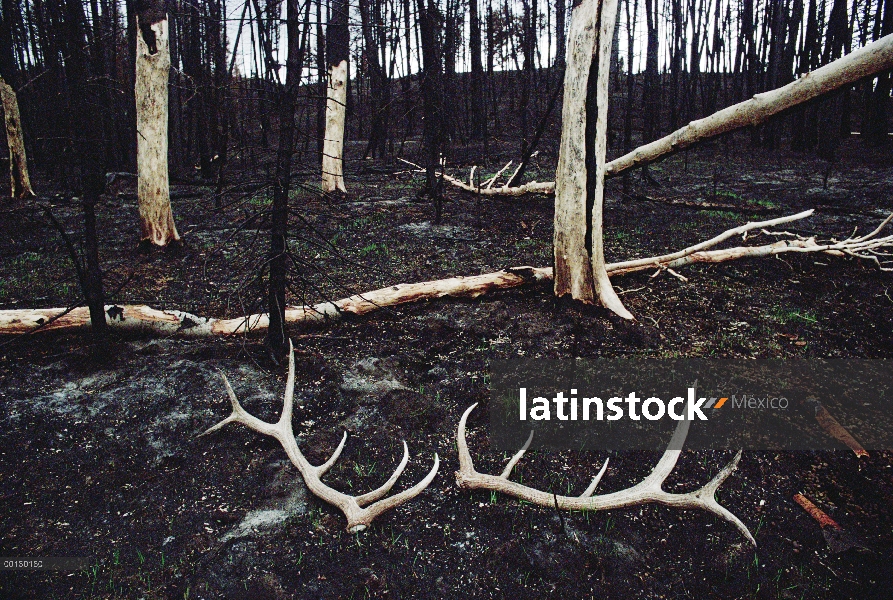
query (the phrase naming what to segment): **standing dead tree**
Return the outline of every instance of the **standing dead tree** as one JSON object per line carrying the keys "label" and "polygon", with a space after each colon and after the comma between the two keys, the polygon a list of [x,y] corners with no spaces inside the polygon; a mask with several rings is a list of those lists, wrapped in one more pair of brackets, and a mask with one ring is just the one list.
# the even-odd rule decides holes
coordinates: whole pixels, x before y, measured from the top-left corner
{"label": "standing dead tree", "polygon": [[326,33],[326,59],[328,63],[328,83],[322,163],[322,188],[324,192],[346,191],[343,176],[343,153],[345,122],[347,103],[347,82],[349,39],[348,18],[348,6],[346,0],[334,0],[331,15]]}
{"label": "standing dead tree", "polygon": [[3,0],[0,4],[0,110],[3,111],[10,166],[10,196],[15,199],[35,197],[30,181],[24,141],[24,136],[17,95],[15,89],[20,83],[13,39],[15,12],[19,8],[8,0]]}
{"label": "standing dead tree", "polygon": [[135,95],[136,99],[137,138],[138,201],[141,224],[141,242],[162,247],[180,240],[174,221],[170,201],[168,166],[168,85],[170,65],[169,30],[168,17],[164,0],[137,2],[136,61]]}
{"label": "standing dead tree", "polygon": [[280,97],[280,132],[271,216],[268,299],[270,322],[267,338],[267,344],[274,358],[279,360],[286,351],[285,307],[289,259],[287,251],[289,189],[291,179],[292,159],[295,143],[295,111],[302,73],[305,45],[302,41],[300,26],[301,15],[297,0],[288,0],[286,9],[288,45],[286,83]]}
{"label": "standing dead tree", "polygon": [[441,179],[437,177],[436,170],[439,165],[444,143],[443,108],[443,50],[441,40],[441,25],[442,17],[435,0],[416,0],[422,56],[422,72],[420,84],[422,94],[424,122],[423,127],[423,145],[426,181],[420,196],[427,195],[433,200],[435,207],[435,224],[440,222],[442,210],[442,202]]}
{"label": "standing dead tree", "polygon": [[623,317],[631,320],[632,315],[625,309],[610,283],[604,261],[602,226],[605,158],[607,139],[607,103],[611,49],[617,5],[616,0],[585,0],[573,10],[568,38],[560,150],[556,176],[556,192],[554,225],[555,293],[558,298],[569,294],[573,299],[588,303],[598,302]]}
{"label": "standing dead tree", "polygon": [[20,199],[34,197],[35,193],[32,188],[28,171],[26,152],[17,96],[13,88],[0,77],[0,99],[4,113],[5,129],[9,152],[11,197]]}

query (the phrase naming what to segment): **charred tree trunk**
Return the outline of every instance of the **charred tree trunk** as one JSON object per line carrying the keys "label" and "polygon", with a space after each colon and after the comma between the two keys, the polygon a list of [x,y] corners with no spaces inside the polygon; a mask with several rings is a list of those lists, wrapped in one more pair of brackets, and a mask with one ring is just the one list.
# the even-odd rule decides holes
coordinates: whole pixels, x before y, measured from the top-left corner
{"label": "charred tree trunk", "polygon": [[303,62],[303,53],[300,34],[300,13],[299,0],[287,0],[287,25],[288,49],[285,86],[280,99],[280,131],[271,219],[268,299],[269,325],[266,342],[274,358],[278,360],[286,355],[288,343],[285,327],[286,291],[288,280],[288,259],[287,249],[289,188],[295,135],[295,109],[300,85]]}
{"label": "charred tree trunk", "polygon": [[2,12],[0,12],[0,100],[4,116],[5,128],[10,164],[10,194],[12,198],[25,198],[34,197],[28,170],[26,150],[17,94],[14,89],[19,83],[18,70],[13,45],[13,21],[15,8],[10,0],[2,0]]}
{"label": "charred tree trunk", "polygon": [[565,63],[566,57],[566,14],[567,0],[556,0],[556,66],[562,67]]}
{"label": "charred tree trunk", "polygon": [[173,218],[170,200],[168,170],[168,83],[170,62],[167,14],[160,0],[137,14],[138,28],[137,34],[136,75],[135,93],[136,97],[137,131],[138,202],[141,221],[141,242],[163,247],[180,239]]}
{"label": "charred tree trunk", "polygon": [[95,87],[90,76],[89,59],[85,44],[85,30],[86,18],[80,0],[66,0],[66,40],[70,53],[66,61],[66,73],[70,81],[70,129],[75,150],[78,174],[77,192],[81,195],[84,221],[84,269],[79,264],[77,254],[69,247],[83,293],[89,309],[92,331],[97,338],[102,338],[106,332],[102,273],[99,265],[95,210],[96,203],[104,189],[104,152],[101,128],[94,126],[101,115],[96,114]]}
{"label": "charred tree trunk", "polygon": [[328,75],[326,117],[322,164],[322,192],[346,191],[343,176],[343,155],[345,123],[347,104],[347,87],[349,50],[348,7],[346,0],[333,0],[332,11],[327,29],[326,59],[328,64]]}
{"label": "charred tree trunk", "polygon": [[442,115],[442,48],[440,40],[440,31],[441,17],[434,0],[417,0],[417,8],[421,37],[423,69],[421,83],[424,116],[423,137],[426,178],[425,186],[420,195],[427,195],[435,202],[435,222],[441,222],[441,192],[436,173],[439,162],[443,138]]}
{"label": "charred tree trunk", "polygon": [[[836,162],[837,157],[836,152],[841,140],[841,128],[844,109],[844,94],[847,90],[838,90],[828,98],[822,100],[819,109],[819,121],[817,152],[818,156],[832,163]],[[849,30],[848,25],[846,0],[834,0],[827,27],[826,42],[822,62],[827,64],[842,56],[848,43]]]}
{"label": "charred tree trunk", "polygon": [[531,5],[536,0],[523,0],[523,24],[522,41],[523,69],[521,76],[519,95],[520,133],[521,134],[520,153],[522,157],[527,155],[533,132],[529,130],[531,118],[530,97],[534,81],[534,57],[536,41],[536,34],[533,13],[536,8]]}
{"label": "charred tree trunk", "polygon": [[[638,5],[638,0],[633,0],[631,7],[629,2],[625,3],[626,16],[627,50],[626,105],[624,116],[624,131],[623,142],[624,152],[632,151],[632,132],[635,86],[635,79],[633,70],[634,50],[634,38]],[[629,172],[623,174],[623,183],[624,193],[629,194],[631,190],[631,178]]]}
{"label": "charred tree trunk", "polygon": [[[458,48],[457,35],[457,15],[459,4],[459,0],[446,0],[446,7],[443,23],[443,35],[441,47],[442,65],[441,87],[443,96],[441,102],[444,107],[454,106],[457,101],[457,84],[456,57]],[[442,146],[441,151],[445,151],[449,146],[449,141],[459,133],[456,127],[459,119],[448,119],[442,118],[440,122],[442,135],[445,142]]]}
{"label": "charred tree trunk", "polygon": [[681,119],[680,109],[682,105],[680,101],[684,84],[685,27],[683,21],[682,0],[670,0],[671,5],[672,27],[673,34],[670,70],[671,88],[669,103],[670,103],[670,129],[676,129]]}
{"label": "charred tree trunk", "polygon": [[380,0],[360,0],[359,5],[361,20],[361,27],[365,44],[365,53],[370,79],[371,105],[372,120],[368,144],[364,155],[364,159],[370,155],[375,158],[385,157],[387,150],[389,111],[388,107],[389,101],[389,82],[385,68],[380,59],[379,55],[384,42],[380,33],[382,27],[381,18],[381,7]]}
{"label": "charred tree trunk", "polygon": [[478,6],[479,0],[469,0],[470,35],[469,46],[471,67],[470,104],[471,111],[470,120],[470,137],[474,140],[484,140],[487,135],[487,116],[483,75],[481,30]]}
{"label": "charred tree trunk", "polygon": [[[862,134],[870,145],[879,146],[888,144],[889,138],[888,133],[890,129],[888,116],[892,83],[890,71],[879,75],[872,91],[869,86],[869,96],[866,109],[865,126],[862,127]],[[878,8],[878,21],[880,21],[880,27],[875,27],[885,36],[893,33],[893,0],[884,0],[883,12]]]}
{"label": "charred tree trunk", "polygon": [[[809,5],[803,43],[798,63],[798,73],[802,75],[814,69],[820,62],[820,44],[817,11],[818,7],[817,0],[810,0]],[[815,103],[798,108],[792,119],[792,137],[791,146],[794,151],[805,151],[813,149],[817,140],[816,117],[816,108]]]}
{"label": "charred tree trunk", "polygon": [[[760,68],[756,40],[756,27],[754,11],[754,0],[743,0],[741,20],[741,36],[744,40],[745,50],[743,70],[745,75],[745,97],[750,98],[760,91],[759,80],[759,72]],[[754,127],[750,130],[751,146],[757,146],[760,141],[760,133],[758,128]]]}
{"label": "charred tree trunk", "polygon": [[[649,142],[660,137],[661,129],[662,89],[658,67],[659,40],[658,35],[658,21],[659,15],[658,0],[645,0],[645,5],[647,32],[646,63],[644,78],[644,87],[642,97],[643,119],[643,142]],[[647,165],[643,170],[643,174],[647,176]]]}
{"label": "charred tree trunk", "polygon": [[[766,89],[771,90],[776,88],[783,84],[781,80],[781,74],[782,56],[784,52],[788,15],[788,0],[781,0],[771,4],[767,17],[770,21],[769,59],[767,67],[766,80]],[[780,135],[779,124],[776,120],[771,120],[762,127],[762,146],[769,149],[775,149]]]}
{"label": "charred tree trunk", "polygon": [[229,128],[229,111],[228,92],[230,77],[226,62],[225,7],[225,0],[208,0],[210,11],[208,23],[209,48],[213,65],[214,99],[211,119],[215,142],[215,155],[213,160],[216,166],[217,194],[217,202],[219,207],[220,197],[224,184],[224,173],[228,160]]}
{"label": "charred tree trunk", "polygon": [[326,84],[327,70],[325,56],[325,36],[323,30],[324,15],[322,9],[324,0],[317,0],[317,7],[316,42],[317,83],[317,110],[316,121],[317,151],[319,155],[319,165],[322,161],[325,135],[325,115],[327,102],[326,93]]}

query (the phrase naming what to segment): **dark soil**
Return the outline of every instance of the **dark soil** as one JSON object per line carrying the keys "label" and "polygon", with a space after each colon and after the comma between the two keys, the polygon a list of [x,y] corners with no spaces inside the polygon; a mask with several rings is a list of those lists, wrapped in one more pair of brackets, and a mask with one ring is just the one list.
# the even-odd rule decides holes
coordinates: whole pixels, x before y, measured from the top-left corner
{"label": "dark soil", "polygon": [[[89,556],[93,566],[85,572],[5,572],[0,575],[0,598],[317,598],[410,597],[887,598],[893,593],[893,453],[876,453],[860,463],[848,449],[830,453],[747,453],[719,493],[720,501],[747,524],[760,544],[755,550],[730,525],[704,513],[651,505],[607,512],[563,514],[486,492],[464,492],[454,485],[456,424],[467,405],[488,401],[488,361],[513,357],[893,357],[893,278],[870,263],[827,256],[786,254],[782,257],[686,268],[687,283],[666,274],[639,273],[613,279],[637,322],[623,322],[604,311],[554,302],[548,287],[511,290],[472,300],[445,300],[398,307],[316,328],[293,329],[298,364],[295,431],[310,462],[323,462],[347,429],[348,447],[325,481],[358,494],[382,484],[396,464],[405,438],[413,457],[399,485],[408,486],[426,473],[436,451],[442,460],[440,474],[420,497],[380,517],[366,533],[348,534],[341,514],[309,494],[278,443],[235,425],[201,439],[195,436],[229,412],[219,371],[226,373],[249,412],[270,421],[278,418],[285,372],[269,360],[259,337],[202,340],[119,338],[95,346],[87,334],[42,334],[0,341],[0,556]],[[346,199],[320,199],[308,185],[296,191],[294,220],[297,281],[290,302],[311,302],[392,284],[551,263],[552,199],[482,199],[448,191],[444,224],[432,226],[433,207],[414,198],[418,183],[398,165],[354,161]],[[619,180],[609,184],[606,227],[608,260],[651,255],[686,246],[748,220],[816,208],[818,214],[787,229],[840,237],[873,228],[893,206],[893,158],[850,142],[824,188],[826,164],[793,154],[738,154],[733,140],[668,160],[651,170],[661,188],[635,182],[635,194],[623,195]],[[183,184],[173,206],[186,244],[177,251],[149,254],[136,252],[136,210],[132,196],[109,196],[100,207],[101,253],[112,300],[224,317],[261,309],[261,286],[252,279],[264,259],[266,190],[230,191],[215,210],[212,188]],[[13,206],[0,223],[0,308],[65,306],[79,299],[73,270],[57,234],[34,208]],[[525,457],[512,477],[556,493],[581,493],[604,455],[538,452]],[[686,451],[666,487],[670,492],[704,485],[732,457],[726,451]],[[802,491],[859,538],[865,547],[832,556],[816,523],[791,499]],[[657,452],[615,455],[599,490],[616,491],[644,478],[658,458]],[[486,410],[478,410],[471,418],[469,439],[479,471],[500,472],[505,458],[488,449]],[[78,204],[59,196],[51,208],[74,236],[79,230]],[[706,210],[655,200],[676,198],[733,204],[737,210]],[[528,177],[547,180],[555,159],[546,154]],[[775,239],[756,232],[747,244]]]}

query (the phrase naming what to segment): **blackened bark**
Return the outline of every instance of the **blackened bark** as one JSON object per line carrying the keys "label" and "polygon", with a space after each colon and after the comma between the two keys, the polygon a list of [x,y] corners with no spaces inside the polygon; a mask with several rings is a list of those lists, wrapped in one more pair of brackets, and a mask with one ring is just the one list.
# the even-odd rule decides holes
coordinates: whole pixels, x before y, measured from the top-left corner
{"label": "blackened bark", "polygon": [[658,21],[659,13],[658,0],[645,0],[645,5],[647,28],[646,66],[644,79],[643,104],[644,123],[643,142],[648,142],[658,138],[660,134],[661,95],[662,95],[658,65],[659,40],[658,35]]}
{"label": "blackened bark", "polygon": [[287,0],[287,24],[288,46],[286,82],[280,101],[280,131],[271,219],[271,240],[269,260],[269,278],[268,297],[269,327],[266,339],[267,345],[275,360],[280,360],[287,354],[287,338],[285,327],[286,290],[288,279],[288,260],[287,249],[289,188],[295,132],[295,107],[300,85],[302,66],[302,50],[300,42],[300,13],[299,0]]}
{"label": "blackened bark", "polygon": [[321,163],[324,140],[326,100],[326,83],[327,69],[325,55],[325,36],[323,31],[324,15],[322,9],[324,0],[317,0],[317,7],[316,44],[317,77],[318,81],[317,86],[317,114],[316,118],[318,163]]}
{"label": "blackened bark", "polygon": [[328,66],[337,65],[344,61],[348,61],[349,57],[349,38],[348,15],[348,4],[346,0],[332,0],[330,18],[328,24],[326,35],[326,60]]}
{"label": "blackened bark", "polygon": [[[635,32],[638,6],[638,0],[634,0],[631,4],[628,0],[625,5],[627,42],[626,109],[624,115],[624,130],[623,143],[624,153],[628,153],[632,148],[632,131],[635,83],[633,70],[634,50],[634,36]],[[623,174],[623,183],[624,193],[629,194],[631,190],[631,174],[628,172]]]}
{"label": "blackened bark", "polygon": [[[814,69],[819,64],[821,43],[819,36],[817,0],[810,0],[802,49],[798,61],[797,73],[802,75]],[[806,151],[814,148],[817,140],[816,115],[816,103],[811,103],[807,105],[796,109],[792,121],[792,137],[791,146],[794,151]]]}
{"label": "blackened bark", "polygon": [[470,122],[471,128],[470,135],[473,140],[483,140],[487,134],[487,115],[484,94],[483,76],[481,28],[480,23],[478,5],[479,0],[469,0],[470,24],[469,50],[471,55],[471,71],[470,100],[471,114]]}
{"label": "blackened bark", "polygon": [[532,133],[529,129],[530,115],[530,95],[533,87],[534,57],[536,36],[534,27],[533,10],[531,3],[535,0],[523,0],[523,24],[522,43],[523,65],[519,94],[520,132],[521,136],[520,153],[523,157],[528,154]]}
{"label": "blackened bark", "polygon": [[379,57],[380,50],[384,42],[381,35],[382,28],[381,17],[381,0],[360,0],[359,5],[361,20],[361,27],[365,44],[365,54],[370,80],[371,104],[372,121],[368,144],[364,154],[364,159],[370,155],[375,158],[380,158],[385,156],[387,152],[389,109],[389,82],[386,71]]}
{"label": "blackened bark", "polygon": [[98,116],[94,114],[92,97],[96,95],[90,84],[89,57],[86,51],[85,16],[81,0],[65,0],[66,44],[71,51],[66,62],[66,72],[70,87],[70,128],[73,144],[76,149],[76,167],[78,174],[78,191],[81,195],[85,229],[84,247],[86,270],[79,274],[82,291],[89,307],[91,318],[91,330],[98,339],[104,337],[107,331],[104,308],[104,297],[101,271],[99,266],[95,211],[95,206],[104,187],[104,170],[102,140],[94,137],[100,131],[94,126]]}
{"label": "blackened bark", "polygon": [[[865,124],[862,128],[862,134],[870,145],[877,146],[889,144],[889,106],[892,86],[891,73],[887,72],[879,76],[874,86],[873,91],[869,90],[869,99],[867,103]],[[880,4],[878,8],[876,23],[876,30],[880,31],[881,37],[893,33],[893,0],[884,0],[882,19]]]}
{"label": "blackened bark", "polygon": [[563,66],[566,59],[566,12],[567,0],[556,0],[556,66]]}
{"label": "blackened bark", "polygon": [[209,48],[213,64],[214,100],[211,115],[211,123],[215,145],[215,154],[214,161],[216,168],[217,190],[216,202],[219,207],[222,190],[224,185],[224,173],[228,160],[229,126],[229,105],[227,92],[230,79],[226,61],[226,47],[224,22],[225,12],[224,0],[208,0],[209,4],[208,34],[209,40]]}
{"label": "blackened bark", "polygon": [[[837,90],[827,98],[822,100],[819,108],[817,153],[819,157],[832,162],[836,161],[836,152],[840,143],[844,112],[844,94],[849,94],[849,87],[845,90]],[[849,35],[846,0],[834,0],[827,28],[825,47],[821,63],[826,64],[842,56],[849,40]]]}
{"label": "blackened bark", "polygon": [[441,16],[434,0],[420,0],[416,0],[421,38],[423,68],[421,82],[421,88],[423,99],[424,125],[423,129],[426,181],[422,194],[431,196],[435,203],[438,220],[440,215],[440,196],[436,173],[440,158],[442,139],[442,109],[441,105],[442,95],[442,55],[440,37]]}

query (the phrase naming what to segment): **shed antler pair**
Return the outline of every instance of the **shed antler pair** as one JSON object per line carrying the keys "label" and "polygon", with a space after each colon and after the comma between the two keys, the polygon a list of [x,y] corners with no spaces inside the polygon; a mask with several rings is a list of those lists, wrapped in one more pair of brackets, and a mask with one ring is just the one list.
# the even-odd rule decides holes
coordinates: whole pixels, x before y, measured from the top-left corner
{"label": "shed antler pair", "polygon": [[322,465],[314,466],[309,463],[300,451],[293,432],[292,423],[295,363],[292,345],[289,340],[289,367],[282,412],[279,421],[274,424],[265,422],[249,414],[240,404],[225,375],[223,379],[232,405],[232,412],[230,416],[205,431],[201,436],[213,432],[232,422],[238,422],[259,433],[273,437],[280,442],[293,464],[297,467],[310,491],[316,496],[340,509],[346,515],[348,532],[357,532],[366,529],[375,518],[390,509],[400,505],[420,494],[433,480],[439,470],[439,456],[435,453],[433,467],[425,478],[412,487],[392,496],[385,498],[404,470],[409,460],[409,452],[405,440],[403,459],[389,479],[379,488],[359,496],[352,496],[339,492],[322,482],[321,477],[332,467],[339,457],[347,441],[347,432],[330,458]]}
{"label": "shed antler pair", "polygon": [[675,467],[688,433],[690,421],[684,420],[680,421],[666,450],[652,471],[644,480],[630,488],[608,494],[592,496],[608,465],[607,458],[598,473],[584,492],[576,497],[555,495],[508,480],[514,467],[529,447],[533,437],[532,431],[525,444],[511,459],[500,476],[480,473],[476,471],[467,445],[465,432],[468,417],[478,404],[474,404],[467,409],[460,420],[457,433],[457,443],[460,467],[456,474],[458,486],[467,489],[485,489],[504,493],[543,506],[567,510],[605,510],[655,502],[680,508],[696,508],[705,510],[732,524],[755,546],[756,542],[747,527],[733,514],[715,500],[715,491],[735,469],[742,455],[742,450],[709,482],[699,489],[683,494],[669,493],[662,490],[663,483]]}
{"label": "shed antler pair", "polygon": [[[457,442],[460,469],[456,473],[458,486],[467,489],[486,489],[511,495],[539,505],[567,510],[605,510],[654,502],[681,508],[698,508],[710,512],[735,526],[752,544],[756,543],[748,528],[734,515],[715,500],[715,492],[735,469],[741,457],[741,450],[708,484],[691,492],[678,494],[662,491],[662,484],[675,467],[688,432],[690,421],[680,421],[667,449],[650,474],[641,482],[628,489],[602,495],[592,495],[608,466],[607,459],[586,490],[579,497],[559,496],[509,481],[511,471],[527,450],[533,438],[532,431],[523,448],[515,454],[499,476],[483,474],[476,471],[467,445],[465,432],[468,417],[478,404],[474,404],[465,411],[458,425]],[[232,406],[232,413],[227,418],[205,431],[202,435],[214,432],[232,422],[239,422],[253,430],[278,440],[314,495],[340,509],[346,517],[348,531],[357,532],[366,529],[377,516],[417,496],[431,483],[439,470],[439,458],[435,452],[433,467],[425,478],[412,487],[392,496],[385,498],[404,470],[409,460],[408,448],[405,442],[403,459],[389,479],[377,489],[359,496],[351,496],[340,492],[323,483],[321,478],[339,458],[347,439],[346,432],[330,459],[318,467],[311,465],[300,451],[292,429],[294,386],[294,356],[290,341],[289,366],[282,413],[277,424],[267,423],[247,413],[240,404],[224,374],[223,378]]]}

